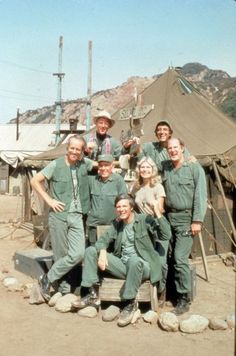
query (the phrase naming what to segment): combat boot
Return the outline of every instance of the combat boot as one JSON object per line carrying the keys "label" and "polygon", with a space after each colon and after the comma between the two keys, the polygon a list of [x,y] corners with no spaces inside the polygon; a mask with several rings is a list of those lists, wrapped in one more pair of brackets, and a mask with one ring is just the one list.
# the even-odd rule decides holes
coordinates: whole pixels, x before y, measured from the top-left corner
{"label": "combat boot", "polygon": [[47,276],[47,274],[44,274],[40,276],[38,280],[39,285],[41,294],[47,303],[50,299],[51,297],[50,293],[50,290],[51,284]]}
{"label": "combat boot", "polygon": [[183,294],[180,294],[178,299],[177,304],[175,308],[172,312],[177,315],[180,315],[184,313],[189,311],[190,306],[190,302],[187,293]]}

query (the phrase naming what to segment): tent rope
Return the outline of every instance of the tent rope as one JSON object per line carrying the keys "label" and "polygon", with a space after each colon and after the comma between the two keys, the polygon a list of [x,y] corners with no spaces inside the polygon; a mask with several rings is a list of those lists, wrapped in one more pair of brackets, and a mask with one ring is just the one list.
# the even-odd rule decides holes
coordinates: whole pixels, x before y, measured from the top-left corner
{"label": "tent rope", "polygon": [[211,208],[213,212],[217,218],[222,227],[226,234],[229,238],[232,244],[236,247],[236,243],[234,241],[231,237],[223,223],[222,219],[221,219],[216,211],[212,205],[209,200],[207,201],[210,208],[210,210]]}
{"label": "tent rope", "polygon": [[203,225],[203,229],[205,230],[208,235],[208,237],[209,239],[214,241],[217,246],[221,248],[223,253],[228,253],[225,249],[225,248],[221,243],[217,241],[215,237],[214,237],[212,233],[208,232],[210,231],[204,226],[206,225]]}

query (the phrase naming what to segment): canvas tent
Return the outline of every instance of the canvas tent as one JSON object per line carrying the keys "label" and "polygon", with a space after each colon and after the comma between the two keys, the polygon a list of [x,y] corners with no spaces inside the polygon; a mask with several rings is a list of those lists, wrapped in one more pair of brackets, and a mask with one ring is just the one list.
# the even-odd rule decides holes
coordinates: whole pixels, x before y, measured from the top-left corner
{"label": "canvas tent", "polygon": [[[236,124],[229,118],[208,102],[186,79],[182,77],[177,70],[169,68],[161,77],[156,80],[142,92],[142,100],[144,105],[154,105],[154,109],[144,118],[143,123],[144,136],[141,138],[141,142],[148,142],[156,140],[154,130],[157,122],[164,119],[168,120],[173,128],[174,136],[181,138],[188,148],[188,150],[205,164],[210,164],[212,157],[216,160],[217,164],[220,168],[220,173],[233,184],[236,186]],[[111,130],[111,134],[115,137],[119,138],[122,130],[126,131],[129,127],[129,120],[120,120],[120,109],[112,117],[117,122]],[[134,107],[134,100],[127,104],[124,108]]]}
{"label": "canvas tent", "polygon": [[[16,124],[0,124],[0,158],[5,162],[13,167],[17,167],[18,163],[27,157],[36,155],[45,151],[49,150],[55,143],[55,134],[53,133],[55,130],[55,124],[19,124],[19,137],[17,141],[16,136]],[[62,124],[61,129],[65,130],[69,130],[69,124]],[[80,125],[80,130],[83,131],[85,130],[85,126]]]}

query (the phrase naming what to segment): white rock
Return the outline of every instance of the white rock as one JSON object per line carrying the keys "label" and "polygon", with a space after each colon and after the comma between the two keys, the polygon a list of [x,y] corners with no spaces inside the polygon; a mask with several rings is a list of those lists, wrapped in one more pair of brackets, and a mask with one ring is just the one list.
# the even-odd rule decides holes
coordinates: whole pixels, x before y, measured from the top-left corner
{"label": "white rock", "polygon": [[174,313],[168,312],[163,312],[165,313],[161,313],[159,317],[159,323],[162,328],[167,331],[171,331],[175,332],[178,331],[179,327],[179,322],[177,317]]}
{"label": "white rock", "polygon": [[48,304],[50,307],[54,307],[56,304],[58,300],[58,299],[62,297],[62,293],[60,292],[55,293],[53,296],[52,296],[48,302]]}
{"label": "white rock", "polygon": [[41,294],[40,289],[38,283],[34,283],[30,292],[29,300],[29,304],[40,304],[45,303],[45,301],[42,295]]}
{"label": "white rock", "polygon": [[55,310],[56,310],[63,313],[71,311],[72,307],[72,303],[76,300],[77,300],[77,296],[73,294],[69,293],[70,294],[67,294],[58,299],[55,305]]}
{"label": "white rock", "polygon": [[228,315],[227,314],[226,321],[227,323],[230,328],[235,328],[235,314],[233,313]]}
{"label": "white rock", "polygon": [[190,334],[194,333],[198,333],[202,332],[207,328],[209,324],[209,320],[206,318],[202,316],[198,315],[193,315],[186,319],[180,322],[180,330],[185,333],[190,333]]}
{"label": "white rock", "polygon": [[21,286],[18,280],[14,277],[5,277],[3,280],[3,285],[10,291],[20,291]]}
{"label": "white rock", "polygon": [[104,311],[102,316],[102,320],[105,321],[112,321],[116,319],[120,313],[120,309],[117,306],[111,305],[105,310]]}
{"label": "white rock", "polygon": [[222,319],[215,317],[213,317],[213,318],[209,320],[209,327],[213,330],[226,330],[228,327],[228,325],[226,321]]}
{"label": "white rock", "polygon": [[156,324],[158,320],[158,314],[155,312],[151,310],[150,310],[144,314],[143,317],[144,321],[149,323],[152,324]]}
{"label": "white rock", "polygon": [[79,310],[77,314],[80,316],[89,318],[93,318],[97,316],[98,313],[96,308],[91,306],[89,306],[83,309]]}

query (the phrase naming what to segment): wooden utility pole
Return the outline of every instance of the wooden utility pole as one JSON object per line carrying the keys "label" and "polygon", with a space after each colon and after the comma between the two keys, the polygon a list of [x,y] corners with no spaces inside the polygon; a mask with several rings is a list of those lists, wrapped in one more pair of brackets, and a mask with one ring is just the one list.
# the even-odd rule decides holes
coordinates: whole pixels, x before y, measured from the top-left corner
{"label": "wooden utility pole", "polygon": [[55,135],[55,143],[56,145],[59,141],[60,137],[61,117],[62,107],[62,80],[64,77],[65,73],[62,73],[62,58],[63,40],[63,36],[60,36],[59,41],[59,47],[58,66],[58,71],[57,73],[53,73],[53,75],[58,77],[57,92],[57,101],[55,102],[56,106],[56,118],[55,122],[56,126]]}
{"label": "wooden utility pole", "polygon": [[87,96],[86,115],[86,130],[87,132],[90,128],[91,124],[91,105],[92,87],[92,41],[90,40],[88,44],[88,72],[87,91]]}

